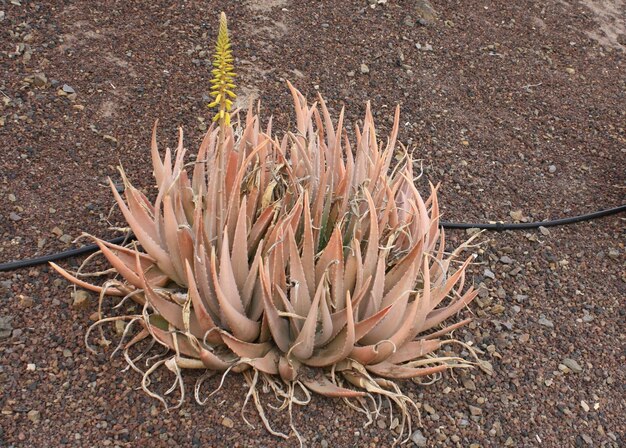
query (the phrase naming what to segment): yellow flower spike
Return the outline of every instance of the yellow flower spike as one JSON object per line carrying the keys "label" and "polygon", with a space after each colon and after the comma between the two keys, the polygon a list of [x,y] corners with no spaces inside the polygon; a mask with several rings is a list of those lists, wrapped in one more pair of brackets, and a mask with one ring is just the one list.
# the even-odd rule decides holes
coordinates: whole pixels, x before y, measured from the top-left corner
{"label": "yellow flower spike", "polygon": [[232,102],[229,98],[234,98],[236,97],[232,90],[236,87],[232,80],[235,76],[233,64],[234,58],[232,54],[231,44],[229,39],[226,14],[222,12],[220,18],[220,22],[215,51],[213,58],[213,68],[211,71],[213,77],[210,82],[211,83],[210,94],[215,99],[206,106],[210,108],[216,107],[219,109],[213,118],[213,122],[220,120],[220,126],[226,126],[230,124],[230,116],[229,112],[232,106]]}

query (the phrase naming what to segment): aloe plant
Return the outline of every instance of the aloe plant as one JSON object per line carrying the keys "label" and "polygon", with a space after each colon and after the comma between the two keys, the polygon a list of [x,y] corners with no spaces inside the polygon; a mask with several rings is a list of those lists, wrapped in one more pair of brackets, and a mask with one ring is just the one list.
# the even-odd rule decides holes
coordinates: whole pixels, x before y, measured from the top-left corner
{"label": "aloe plant", "polygon": [[[447,254],[439,217],[436,187],[425,201],[414,185],[413,158],[398,146],[399,108],[386,145],[379,143],[369,103],[362,124],[351,140],[343,127],[343,110],[335,123],[321,97],[313,106],[289,83],[295,106],[296,128],[279,139],[273,136],[271,124],[261,131],[260,118],[249,111],[243,124],[231,122],[232,58],[225,19],[222,15],[215,61],[212,107],[218,107],[216,124],[207,131],[194,162],[186,165],[181,128],[177,150],[160,155],[154,125],[151,148],[153,171],[158,192],[153,202],[133,186],[121,168],[125,199],[112,186],[113,196],[139,243],[123,247],[92,237],[119,276],[100,285],[88,284],[81,275],[51,264],[62,275],[79,286],[107,295],[133,299],[143,308],[141,314],[102,318],[91,328],[120,318],[142,326],[129,341],[130,324],[120,345],[133,368],[140,371],[128,350],[146,337],[171,350],[141,375],[144,390],[167,405],[165,399],[149,389],[151,373],[163,365],[176,374],[176,385],[181,389],[180,407],[185,397],[181,372],[185,369],[200,369],[212,372],[242,372],[250,387],[245,403],[252,399],[267,429],[274,435],[289,437],[271,427],[256,388],[261,378],[291,412],[293,403],[306,404],[296,397],[295,389],[348,399],[349,405],[371,418],[381,412],[379,396],[395,402],[402,416],[399,440],[408,425],[410,435],[412,401],[401,391],[395,380],[439,375],[446,369],[471,367],[470,360],[435,354],[450,332],[468,322],[469,318],[443,327],[443,323],[472,301],[477,291],[465,287],[465,271],[472,257],[456,263],[468,243]],[[202,378],[194,389],[197,401],[201,400]],[[399,152],[402,159],[392,168],[392,161]]]}

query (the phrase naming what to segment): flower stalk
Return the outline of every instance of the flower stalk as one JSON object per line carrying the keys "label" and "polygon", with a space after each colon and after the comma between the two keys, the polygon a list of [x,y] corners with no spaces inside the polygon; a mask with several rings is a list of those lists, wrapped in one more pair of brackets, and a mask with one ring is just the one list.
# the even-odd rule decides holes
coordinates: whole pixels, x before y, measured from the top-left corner
{"label": "flower stalk", "polygon": [[230,111],[236,96],[234,92],[235,85],[232,79],[236,76],[234,72],[232,50],[228,30],[226,14],[222,12],[220,18],[220,23],[213,61],[213,68],[211,72],[213,76],[211,80],[211,91],[209,95],[213,97],[213,101],[207,106],[210,108],[217,108],[217,112],[213,118],[213,122],[219,122],[221,130],[230,124]]}

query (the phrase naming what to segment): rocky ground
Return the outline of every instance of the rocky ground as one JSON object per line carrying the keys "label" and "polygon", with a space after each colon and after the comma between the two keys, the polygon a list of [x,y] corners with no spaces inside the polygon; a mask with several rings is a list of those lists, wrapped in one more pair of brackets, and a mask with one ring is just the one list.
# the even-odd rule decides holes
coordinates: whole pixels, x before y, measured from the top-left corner
{"label": "rocky ground", "polygon": [[[445,220],[471,222],[555,219],[619,205],[625,201],[626,131],[626,2],[622,0],[478,1],[424,0],[295,1],[285,0],[146,2],[0,0],[0,263],[69,249],[82,230],[107,238],[118,235],[110,228],[122,225],[117,214],[109,214],[113,202],[105,179],[120,180],[115,168],[121,160],[134,183],[150,187],[149,128],[158,117],[162,144],[173,145],[178,125],[184,126],[189,147],[196,148],[208,122],[207,98],[211,48],[220,9],[226,9],[233,36],[241,104],[259,97],[265,116],[274,115],[276,130],[286,129],[294,119],[285,80],[290,80],[311,99],[321,91],[336,115],[344,105],[351,124],[361,116],[368,99],[384,132],[396,103],[403,107],[401,141],[423,161],[425,179],[440,183]],[[401,385],[421,405],[422,425],[412,436],[414,446],[473,447],[616,447],[626,445],[625,362],[626,355],[624,299],[626,290],[624,214],[545,231],[485,233],[472,280],[484,289],[469,311],[477,318],[455,337],[476,344],[493,366],[493,376],[478,370],[448,374],[433,386]],[[233,374],[203,408],[189,399],[181,409],[168,413],[139,389],[139,375],[125,371],[123,358],[88,354],[83,338],[97,304],[95,296],[75,305],[67,285],[45,266],[0,274],[0,447],[173,446],[296,446],[296,440],[283,441],[266,434],[251,408],[246,415],[256,428],[247,427],[239,413],[246,393],[242,379]],[[341,447],[390,446],[393,439],[384,418],[363,429],[364,418],[336,400],[314,398],[312,404],[293,413],[307,446]],[[449,231],[450,246],[467,237],[464,231]],[[272,415],[279,428],[289,423],[283,414]],[[214,378],[205,385],[208,392],[218,386]],[[196,377],[185,377],[190,388]],[[71,267],[82,260],[65,261]]]}

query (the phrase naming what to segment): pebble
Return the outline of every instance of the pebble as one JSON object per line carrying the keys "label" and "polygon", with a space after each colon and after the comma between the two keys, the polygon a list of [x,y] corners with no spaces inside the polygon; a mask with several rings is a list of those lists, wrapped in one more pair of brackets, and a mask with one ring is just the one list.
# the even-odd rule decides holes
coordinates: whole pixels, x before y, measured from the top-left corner
{"label": "pebble", "polygon": [[106,134],[104,135],[103,136],[103,140],[104,140],[111,143],[115,145],[118,143],[118,140],[114,137],[110,135]]}
{"label": "pebble", "polygon": [[470,405],[469,404],[469,408],[471,415],[476,416],[478,416],[482,414],[482,409],[478,407]]}
{"label": "pebble", "polygon": [[525,343],[529,341],[530,339],[530,335],[527,333],[525,333],[520,336],[519,341],[521,343]]}
{"label": "pebble", "polygon": [[59,237],[63,235],[63,231],[58,227],[55,227],[50,231],[54,234]]}
{"label": "pebble", "polygon": [[495,275],[491,270],[487,269],[486,268],[483,274],[484,277],[487,277],[491,279],[495,279]]}
{"label": "pebble", "polygon": [[362,63],[360,67],[360,72],[363,74],[368,74],[370,71],[369,67],[366,64]]}
{"label": "pebble", "polygon": [[590,407],[589,406],[586,402],[587,401],[581,400],[580,405],[581,403],[581,406],[585,412],[589,412],[590,411]]}
{"label": "pebble", "polygon": [[40,412],[36,410],[30,410],[27,414],[27,416],[30,421],[34,423],[38,423],[40,419]]}
{"label": "pebble", "polygon": [[562,362],[562,364],[569,368],[569,369],[575,373],[579,373],[583,371],[583,369],[577,361],[573,359],[569,358],[565,358]]}
{"label": "pebble", "polygon": [[551,173],[551,174],[556,172],[557,171],[557,167],[554,165],[550,165],[548,168],[549,173]]}
{"label": "pebble", "polygon": [[575,69],[571,67],[568,67],[564,70],[569,74],[575,74]]}
{"label": "pebble", "polygon": [[64,84],[61,90],[64,92],[68,94],[74,94],[75,92],[75,91],[72,87],[67,84]]}
{"label": "pebble", "polygon": [[608,252],[608,256],[613,259],[618,259],[618,258],[620,254],[619,250],[614,249],[610,249]]}
{"label": "pebble", "polygon": [[418,50],[425,51],[433,51],[433,46],[427,43],[423,45],[422,45],[419,43],[418,43],[415,45]]}
{"label": "pebble", "polygon": [[469,390],[474,391],[477,389],[475,384],[473,380],[468,378],[466,378],[462,380],[462,383],[465,388]]}
{"label": "pebble", "polygon": [[503,256],[500,258],[500,262],[504,264],[512,264],[514,260],[507,256]]}
{"label": "pebble", "polygon": [[40,88],[45,87],[48,81],[46,75],[43,73],[38,73],[33,76],[33,83],[36,87]]}
{"label": "pebble", "polygon": [[427,0],[417,0],[413,3],[417,13],[420,17],[420,24],[425,25],[431,24],[436,18],[436,13],[430,2]]}
{"label": "pebble", "polygon": [[222,421],[221,422],[222,425],[230,429],[234,428],[234,424],[233,420],[227,417],[223,417]]}
{"label": "pebble", "polygon": [[424,447],[428,446],[428,441],[427,439],[420,430],[417,430],[412,433],[411,438],[411,439],[415,446],[420,447]]}
{"label": "pebble", "polygon": [[32,298],[28,296],[26,296],[20,295],[20,306],[23,308],[29,308],[33,306],[34,302]]}
{"label": "pebble", "polygon": [[72,356],[72,352],[68,349],[64,349],[62,353],[65,358],[71,358]]}
{"label": "pebble", "polygon": [[70,235],[66,234],[65,234],[59,237],[60,242],[61,241],[65,243],[65,244],[69,244],[72,242],[72,238]]}
{"label": "pebble", "polygon": [[511,211],[509,214],[512,219],[516,221],[521,221],[523,218],[523,214],[522,210],[514,210],[516,211]]}
{"label": "pebble", "polygon": [[9,317],[0,317],[0,340],[7,339],[12,336],[11,335],[13,330]]}
{"label": "pebble", "polygon": [[542,316],[538,321],[539,324],[546,327],[553,328],[554,328],[554,325],[552,321]]}
{"label": "pebble", "polygon": [[21,220],[22,219],[21,216],[14,212],[11,212],[9,215],[9,217],[12,221],[16,222]]}
{"label": "pebble", "polygon": [[540,226],[539,229],[540,233],[545,236],[551,235],[550,234],[550,230],[543,226]]}
{"label": "pebble", "polygon": [[77,290],[73,295],[73,299],[72,308],[77,309],[82,309],[86,308],[89,304],[88,301],[89,297],[89,293],[87,291],[83,290]]}
{"label": "pebble", "polygon": [[14,202],[16,202],[16,196],[14,194],[10,193],[8,196],[9,201]]}

